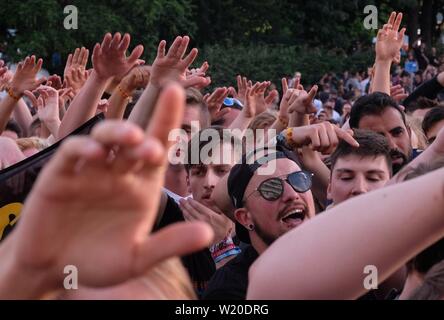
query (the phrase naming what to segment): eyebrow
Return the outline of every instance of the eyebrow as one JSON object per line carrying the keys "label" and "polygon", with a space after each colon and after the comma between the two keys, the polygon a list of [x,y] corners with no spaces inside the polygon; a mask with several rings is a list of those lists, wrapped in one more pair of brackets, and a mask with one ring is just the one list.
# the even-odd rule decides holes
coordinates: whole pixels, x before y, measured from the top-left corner
{"label": "eyebrow", "polygon": [[[338,173],[352,173],[356,172],[354,170],[346,169],[335,169],[334,171]],[[365,173],[372,174],[382,174],[386,173],[382,170],[376,169],[373,170],[365,171]]]}

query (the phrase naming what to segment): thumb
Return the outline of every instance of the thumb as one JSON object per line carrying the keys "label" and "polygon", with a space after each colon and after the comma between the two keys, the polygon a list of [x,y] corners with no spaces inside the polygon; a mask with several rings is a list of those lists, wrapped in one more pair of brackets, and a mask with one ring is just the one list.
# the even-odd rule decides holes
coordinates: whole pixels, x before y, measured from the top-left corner
{"label": "thumb", "polygon": [[153,234],[138,246],[135,251],[135,259],[133,267],[133,271],[135,275],[143,274],[146,270],[171,257],[178,256],[183,256],[192,253],[209,246],[214,235],[212,229],[208,224],[201,222],[186,222],[174,224],[159,231]]}

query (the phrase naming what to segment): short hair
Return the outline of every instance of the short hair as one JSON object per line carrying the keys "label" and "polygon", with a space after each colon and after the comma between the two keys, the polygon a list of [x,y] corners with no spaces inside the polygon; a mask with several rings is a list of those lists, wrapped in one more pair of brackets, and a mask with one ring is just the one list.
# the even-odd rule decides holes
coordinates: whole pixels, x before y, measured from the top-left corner
{"label": "short hair", "polygon": [[208,128],[210,125],[210,114],[207,106],[205,102],[204,101],[202,93],[197,89],[192,87],[186,89],[186,104],[189,105],[197,105],[200,109],[200,124],[202,128]]}
{"label": "short hair", "polygon": [[253,130],[254,132],[258,129],[263,129],[270,126],[274,124],[274,123],[277,119],[276,113],[272,111],[267,111],[255,116],[248,127],[248,128]]}
{"label": "short hair", "polygon": [[393,108],[397,110],[400,114],[402,118],[404,125],[406,125],[406,120],[405,115],[395,100],[388,95],[380,92],[376,92],[369,95],[364,96],[358,99],[354,104],[351,111],[350,116],[350,127],[354,129],[359,129],[359,123],[361,119],[365,116],[370,115],[380,115],[388,108]]}
{"label": "short hair", "polygon": [[383,156],[387,163],[388,169],[389,167],[390,177],[392,174],[392,162],[390,152],[390,148],[387,139],[383,136],[372,131],[368,130],[364,130],[354,129],[354,139],[359,143],[359,147],[353,147],[348,143],[343,140],[340,141],[338,146],[331,156],[330,158],[331,162],[331,172],[332,172],[338,160],[349,155],[356,155],[362,157],[374,157]]}
{"label": "short hair", "polygon": [[423,132],[427,135],[428,131],[437,123],[443,120],[444,120],[444,105],[442,106],[435,107],[428,111],[423,120],[422,125]]}
{"label": "short hair", "polygon": [[4,131],[11,131],[16,133],[19,138],[22,137],[22,130],[16,121],[15,121],[11,119],[11,120],[8,121]]}
{"label": "short hair", "polygon": [[[217,126],[213,126],[201,130],[192,137],[188,144],[186,152],[188,157],[188,161],[184,165],[184,166],[188,174],[190,172],[191,168],[202,165],[204,159],[202,159],[200,154],[202,149],[206,146],[210,144],[213,146],[215,146],[221,143],[229,141],[233,146],[238,145],[242,146],[242,140],[239,138],[231,134],[229,130],[224,129],[223,127]],[[213,142],[213,135],[209,135],[209,139],[204,140],[200,137],[207,134],[211,130],[217,133],[218,140]],[[198,163],[191,163],[191,159],[193,159],[193,152],[195,152],[198,151]],[[193,146],[198,145],[198,150],[193,150]]]}

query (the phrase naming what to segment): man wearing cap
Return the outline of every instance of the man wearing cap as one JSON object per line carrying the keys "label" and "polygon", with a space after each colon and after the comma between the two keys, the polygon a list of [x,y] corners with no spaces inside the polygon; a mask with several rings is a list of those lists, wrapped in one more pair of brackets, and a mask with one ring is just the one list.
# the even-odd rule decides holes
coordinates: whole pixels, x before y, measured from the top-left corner
{"label": "man wearing cap", "polygon": [[[356,147],[360,146],[348,132],[331,125],[328,131],[324,125],[312,125],[296,128],[288,128],[278,136],[278,145],[275,150],[258,150],[248,155],[244,155],[240,163],[234,166],[231,170],[228,178],[221,180],[213,193],[216,204],[236,225],[236,234],[240,241],[246,244],[239,255],[217,271],[211,279],[203,298],[210,300],[221,299],[240,300],[245,299],[248,285],[248,272],[250,267],[256,259],[260,255],[277,239],[286,233],[314,216],[315,212],[313,196],[311,191],[312,181],[312,174],[302,170],[301,166],[293,153],[289,151],[285,146],[295,149],[310,145],[315,150],[323,150],[332,146],[334,141],[344,140]],[[231,205],[226,196],[227,191],[231,201]]]}
{"label": "man wearing cap", "polygon": [[[292,158],[290,153],[280,151],[276,153],[271,153],[252,164],[247,164],[246,158],[232,169],[228,178],[228,188],[230,197],[236,209],[233,216],[229,216],[236,224],[236,233],[239,240],[246,244],[241,253],[234,259],[218,270],[210,282],[207,290],[204,295],[204,299],[225,299],[240,300],[245,299],[248,282],[248,270],[257,257],[267,249],[276,239],[315,215],[313,197],[310,190],[311,184],[311,173],[302,171],[296,160]],[[272,168],[273,174],[262,174]]]}

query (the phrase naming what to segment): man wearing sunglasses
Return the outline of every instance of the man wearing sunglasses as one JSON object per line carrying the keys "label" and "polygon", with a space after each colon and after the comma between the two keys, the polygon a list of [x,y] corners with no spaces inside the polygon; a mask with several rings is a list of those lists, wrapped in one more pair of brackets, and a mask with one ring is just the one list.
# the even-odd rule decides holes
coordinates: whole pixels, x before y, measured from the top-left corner
{"label": "man wearing sunglasses", "polygon": [[[233,216],[224,212],[236,223],[236,234],[240,241],[247,244],[238,256],[216,272],[209,284],[203,299],[221,299],[240,300],[245,299],[248,285],[248,270],[257,257],[265,251],[274,241],[287,232],[300,225],[315,215],[314,203],[311,191],[312,174],[301,170],[300,166],[293,157],[293,153],[283,150],[275,152],[270,151],[267,155],[250,164],[253,161],[247,161],[248,157],[244,156],[241,163],[233,167],[227,181],[229,195],[236,209]],[[274,171],[270,174],[264,174],[268,171]],[[271,168],[275,170],[267,170]]]}

